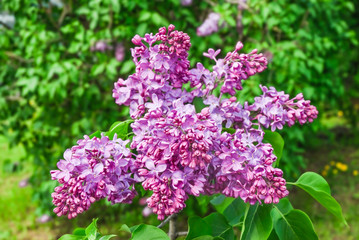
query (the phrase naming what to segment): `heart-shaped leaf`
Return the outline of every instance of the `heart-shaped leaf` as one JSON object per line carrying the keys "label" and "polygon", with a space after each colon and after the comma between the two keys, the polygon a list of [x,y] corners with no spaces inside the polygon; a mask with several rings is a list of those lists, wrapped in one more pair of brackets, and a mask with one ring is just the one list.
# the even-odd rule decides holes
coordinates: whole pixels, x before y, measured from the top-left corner
{"label": "heart-shaped leaf", "polygon": [[303,212],[299,210],[293,209],[287,213],[283,212],[283,208],[281,209],[275,206],[271,212],[274,222],[274,228],[278,238],[281,240],[314,240],[318,239],[318,237],[314,230],[313,224],[308,216]]}
{"label": "heart-shaped leaf", "polygon": [[151,240],[169,240],[169,238],[165,232],[159,228],[156,227],[151,225],[141,224],[133,231],[132,238],[130,239],[135,240],[144,240],[142,239]]}
{"label": "heart-shaped leaf", "polygon": [[221,237],[226,240],[232,240],[236,237],[234,237],[233,227],[230,225],[228,223],[225,217],[221,214],[217,212],[218,213],[213,213],[203,219],[211,228],[212,230],[212,236],[217,237],[215,236]]}
{"label": "heart-shaped leaf", "polygon": [[201,236],[212,235],[212,230],[208,224],[208,223],[203,220],[203,219],[197,216],[192,216],[194,217],[190,217],[188,221],[188,234],[186,238],[186,240],[190,240]]}
{"label": "heart-shaped leaf", "polygon": [[271,233],[273,225],[272,224],[272,219],[270,215],[270,212],[272,208],[272,205],[260,205],[257,203],[254,205],[249,205],[246,212],[240,240],[258,240],[267,239]]}
{"label": "heart-shaped leaf", "polygon": [[300,178],[294,183],[287,183],[297,186],[301,188],[308,193],[330,212],[347,225],[347,223],[342,213],[341,205],[332,197],[329,185],[323,177],[316,173],[312,172],[307,172],[300,176]]}

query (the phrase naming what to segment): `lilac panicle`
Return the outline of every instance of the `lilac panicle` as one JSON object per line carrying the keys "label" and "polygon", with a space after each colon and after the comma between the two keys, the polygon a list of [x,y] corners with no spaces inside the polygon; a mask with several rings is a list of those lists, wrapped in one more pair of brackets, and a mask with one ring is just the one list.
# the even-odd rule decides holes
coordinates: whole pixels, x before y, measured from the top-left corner
{"label": "lilac panicle", "polygon": [[134,62],[136,66],[136,72],[129,76],[127,80],[120,79],[115,84],[113,92],[113,96],[116,100],[116,104],[130,106],[130,114],[132,118],[138,118],[144,114],[144,103],[151,99],[154,94],[162,99],[167,105],[171,104],[174,100],[183,95],[188,95],[189,100],[192,100],[191,95],[181,89],[183,84],[189,82],[189,68],[188,51],[191,45],[189,36],[185,33],[175,30],[175,26],[171,25],[167,29],[164,27],[160,28],[158,33],[154,34],[146,34],[143,38],[137,35],[131,41],[137,46],[131,50]]}
{"label": "lilac panicle", "polygon": [[88,209],[92,203],[102,198],[106,198],[113,203],[130,203],[135,194],[133,187],[135,181],[133,175],[134,168],[130,150],[126,146],[129,140],[124,141],[115,137],[112,141],[107,137],[103,135],[99,138],[95,137],[91,139],[85,135],[83,139],[79,140],[75,146],[65,151],[64,155],[64,159],[58,162],[58,170],[51,171],[52,180],[56,180],[63,185],[56,187],[52,196],[55,207],[54,211],[58,216],[67,215],[69,219],[75,217],[79,214]]}
{"label": "lilac panicle", "polygon": [[[87,135],[64,154],[64,159],[58,162],[58,170],[51,171],[52,178],[61,184],[52,195],[57,215],[66,215],[71,218],[88,209],[92,203],[102,198],[106,198],[113,203],[130,203],[135,195],[134,183],[141,183],[144,189],[152,191],[152,195],[145,200],[148,206],[144,215],[154,212],[161,221],[167,216],[182,210],[189,195],[212,194],[220,193],[230,197],[240,198],[251,204],[259,203],[263,204],[276,203],[289,194],[282,170],[272,167],[276,160],[271,144],[263,142],[264,128],[282,129],[285,124],[291,126],[296,122],[302,124],[313,121],[319,112],[300,94],[291,99],[288,94],[278,91],[273,87],[260,86],[264,94],[255,98],[253,104],[241,104],[234,95],[243,88],[242,83],[252,76],[265,70],[268,63],[266,57],[255,49],[248,53],[239,53],[244,43],[238,42],[233,51],[226,54],[224,58],[220,57],[221,50],[209,49],[204,55],[215,62],[211,71],[198,62],[192,69],[188,57],[188,51],[191,45],[189,36],[171,25],[167,28],[161,27],[156,34],[135,35],[131,41],[135,46],[131,51],[136,71],[126,79],[119,79],[114,85],[113,94],[116,104],[129,106],[131,119],[135,119],[131,126],[134,135],[132,141],[105,137],[90,139]],[[219,15],[213,13],[198,30],[200,35],[209,34],[218,30]],[[197,112],[193,102],[198,98],[202,99],[205,107]],[[115,48],[120,59],[123,50]],[[216,88],[220,88],[219,96],[214,94]],[[228,93],[230,98],[222,97]],[[131,153],[131,149],[135,151],[136,155]]]}
{"label": "lilac panicle", "polygon": [[268,88],[264,86],[260,86],[264,94],[255,98],[255,102],[247,108],[250,110],[257,113],[256,118],[261,125],[266,128],[270,127],[273,132],[277,129],[282,129],[285,124],[292,126],[297,120],[301,125],[307,122],[312,122],[316,117],[317,119],[318,112],[315,106],[311,105],[309,100],[304,100],[302,92],[295,97],[296,98],[290,99],[288,94],[285,94],[283,91],[279,92],[273,87]]}

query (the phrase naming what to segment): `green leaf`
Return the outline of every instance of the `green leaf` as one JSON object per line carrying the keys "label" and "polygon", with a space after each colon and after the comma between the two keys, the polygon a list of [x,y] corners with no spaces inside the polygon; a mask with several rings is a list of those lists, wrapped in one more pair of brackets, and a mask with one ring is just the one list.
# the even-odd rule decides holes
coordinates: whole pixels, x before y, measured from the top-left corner
{"label": "green leaf", "polygon": [[213,213],[203,219],[211,228],[212,230],[212,236],[216,237],[217,236],[221,237],[227,240],[232,240],[236,237],[234,237],[233,227],[230,225],[228,223],[226,219],[222,214],[218,213]]}
{"label": "green leaf", "polygon": [[130,228],[127,226],[129,225],[123,224],[119,230],[122,231],[129,232],[127,233],[132,233]]}
{"label": "green leaf", "polygon": [[270,235],[267,240],[280,240],[274,229],[273,229]]}
{"label": "green leaf", "polygon": [[66,234],[62,236],[57,240],[82,240],[86,238],[83,236],[74,235],[68,234]]}
{"label": "green leaf", "polygon": [[169,238],[166,233],[162,230],[156,227],[151,225],[141,224],[133,231],[132,238],[130,239],[137,240],[144,240],[142,239],[151,240],[169,240]]}
{"label": "green leaf", "polygon": [[208,235],[204,235],[206,236],[202,236],[194,238],[193,240],[224,240],[224,238],[220,237],[215,237]]}
{"label": "green leaf", "polygon": [[194,238],[193,240],[213,240],[213,236],[207,235],[203,236],[202,236]]}
{"label": "green leaf", "polygon": [[227,133],[233,134],[237,131],[236,130],[232,128],[223,128],[222,130],[222,134],[224,132],[229,132]]}
{"label": "green leaf", "polygon": [[129,125],[129,124],[133,122],[133,120],[128,120],[124,121],[120,121],[113,123],[109,130],[106,134],[110,139],[113,139],[114,135],[117,134],[117,137],[123,139],[123,140],[127,138],[128,131]]}
{"label": "green leaf", "polygon": [[262,206],[257,203],[254,205],[249,205],[245,217],[240,240],[260,240],[268,238],[272,230],[273,225],[272,220],[270,214],[271,208],[272,210],[272,205],[264,205]]}
{"label": "green leaf", "polygon": [[151,18],[151,13],[147,11],[143,12],[141,12],[141,13],[138,20],[140,22],[146,21]]}
{"label": "green leaf", "polygon": [[104,235],[106,236],[102,236],[99,240],[108,240],[116,236],[117,235]]}
{"label": "green leaf", "polygon": [[197,216],[192,216],[194,217],[190,217],[188,221],[188,234],[186,238],[186,240],[188,240],[196,238],[201,236],[212,235],[212,230],[208,224],[201,218]]}
{"label": "green leaf", "polygon": [[290,212],[293,208],[291,204],[287,198],[284,198],[280,200],[278,204],[275,205],[275,206],[280,212],[279,212],[272,210],[271,213],[272,218],[274,225],[276,221],[281,218],[281,213],[284,215]]}
{"label": "green leaf", "polygon": [[95,137],[100,138],[101,138],[101,133],[103,133],[99,130],[95,132],[90,135],[89,138],[91,138],[91,139]]}
{"label": "green leaf", "polygon": [[98,230],[97,229],[97,220],[99,219],[93,219],[92,223],[88,226],[85,230],[86,235],[89,240],[95,240],[97,235]]}
{"label": "green leaf", "polygon": [[112,6],[111,4],[112,9],[115,13],[119,13],[121,5],[120,7],[120,0],[111,0],[111,2]]}
{"label": "green leaf", "polygon": [[278,165],[283,153],[284,141],[282,137],[279,133],[270,131],[271,130],[265,130],[264,139],[264,141],[270,143],[272,146],[274,150],[274,154],[277,156],[276,165],[277,167]]}
{"label": "green leaf", "polygon": [[307,186],[311,188],[316,191],[323,191],[329,194],[331,194],[330,186],[329,185],[325,179],[320,175],[314,172],[307,172],[303,174],[299,177],[299,178],[294,184],[301,187],[302,186]]}
{"label": "green leaf", "polygon": [[130,232],[132,233],[141,225],[136,225],[131,227],[130,228]]}
{"label": "green leaf", "polygon": [[293,209],[286,214],[277,207],[275,205],[270,215],[281,216],[277,219],[275,219],[274,226],[277,235],[280,240],[285,240],[289,239],[294,240],[314,240],[318,238],[314,230],[313,224],[308,216],[303,212],[299,210]]}
{"label": "green leaf", "polygon": [[240,224],[241,222],[241,220],[245,213],[246,209],[246,205],[242,199],[241,198],[238,198],[231,202],[230,205],[224,210],[223,214],[231,226],[236,226]]}
{"label": "green leaf", "polygon": [[99,75],[100,74],[105,70],[106,65],[105,63],[101,63],[103,64],[93,65],[92,70],[92,75],[95,76]]}
{"label": "green leaf", "polygon": [[316,173],[312,172],[307,172],[300,176],[300,178],[294,183],[287,183],[297,186],[301,188],[308,193],[330,212],[343,222],[343,223],[347,225],[347,223],[342,213],[341,205],[332,197],[329,185],[323,177]]}
{"label": "green leaf", "polygon": [[120,72],[120,74],[125,74],[129,73],[133,68],[134,70],[135,65],[132,60],[128,60],[126,61],[125,61],[121,67]]}
{"label": "green leaf", "polygon": [[215,207],[215,208],[219,213],[223,213],[226,208],[234,201],[234,198],[223,196],[225,195],[220,195],[215,197],[209,202]]}
{"label": "green leaf", "polygon": [[82,236],[86,236],[86,233],[84,228],[77,228],[73,231],[73,235]]}
{"label": "green leaf", "polygon": [[203,98],[197,97],[196,96],[193,100],[193,104],[195,107],[197,113],[200,113],[203,108],[207,107],[208,106],[203,103]]}

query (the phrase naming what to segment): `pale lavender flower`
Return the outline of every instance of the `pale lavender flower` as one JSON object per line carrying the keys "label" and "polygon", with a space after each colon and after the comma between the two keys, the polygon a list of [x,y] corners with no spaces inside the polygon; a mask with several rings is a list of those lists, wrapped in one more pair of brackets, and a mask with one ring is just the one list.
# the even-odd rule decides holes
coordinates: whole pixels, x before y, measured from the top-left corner
{"label": "pale lavender flower", "polygon": [[220,14],[212,12],[212,13],[209,14],[205,20],[197,29],[197,35],[200,36],[207,36],[212,34],[218,31],[219,30],[219,26]]}
{"label": "pale lavender flower", "polygon": [[44,214],[42,215],[35,220],[39,223],[45,223],[49,222],[52,218],[51,216],[47,214]]}
{"label": "pale lavender flower", "polygon": [[181,0],[181,5],[184,6],[190,6],[192,4],[192,0]]}
{"label": "pale lavender flower", "polygon": [[100,40],[96,42],[95,42],[93,46],[90,47],[91,51],[95,51],[104,52],[108,50],[112,50],[112,46],[111,46],[106,43],[108,42],[104,40]]}
{"label": "pale lavender flower", "polygon": [[29,178],[24,178],[26,179],[21,180],[18,185],[19,188],[23,188],[28,186],[29,184]]}
{"label": "pale lavender flower", "polygon": [[125,54],[125,47],[121,44],[117,44],[115,50],[115,57],[117,61],[122,62],[124,60]]}

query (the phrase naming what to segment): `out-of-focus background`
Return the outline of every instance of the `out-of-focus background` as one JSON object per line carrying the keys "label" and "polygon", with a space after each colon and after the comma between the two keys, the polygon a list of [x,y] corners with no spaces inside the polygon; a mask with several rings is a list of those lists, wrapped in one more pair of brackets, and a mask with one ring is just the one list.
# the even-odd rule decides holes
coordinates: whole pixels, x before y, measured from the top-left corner
{"label": "out-of-focus background", "polygon": [[[238,40],[244,43],[243,51],[248,52],[255,48],[264,53],[269,61],[268,69],[244,82],[244,89],[239,95],[241,100],[250,100],[260,93],[259,84],[273,86],[294,96],[301,92],[319,109],[319,118],[309,125],[288,127],[280,132],[285,141],[284,154],[280,164],[288,180],[295,180],[303,171],[315,171],[325,177],[331,186],[333,195],[342,205],[344,214],[351,228],[345,228],[331,215],[303,192],[292,190],[289,197],[295,207],[307,211],[321,239],[359,239],[359,136],[358,132],[359,108],[359,12],[359,2],[354,0],[301,0],[297,1],[281,0],[270,1],[260,0],[205,0],[156,0],[152,1],[134,0],[9,0],[0,2],[0,239],[55,239],[79,226],[84,227],[90,224],[93,217],[99,217],[100,232],[117,234],[126,239],[126,235],[119,232],[120,226],[125,223],[130,226],[141,223],[159,224],[155,215],[147,215],[141,200],[136,199],[134,204],[112,206],[104,201],[94,204],[89,211],[72,220],[56,217],[52,212],[51,193],[56,185],[56,181],[51,181],[49,171],[56,168],[56,163],[62,156],[63,152],[85,134],[108,129],[113,122],[128,117],[128,109],[118,107],[111,96],[113,84],[120,77],[125,78],[134,71],[130,50],[132,37],[136,34],[143,35],[147,32],[156,32],[159,27],[174,24],[177,29],[188,33],[191,38],[190,58],[192,66],[198,61],[210,68],[212,63],[201,54],[209,48],[222,49],[222,56],[233,49]],[[185,214],[205,216],[212,209],[191,197],[187,202]]]}

